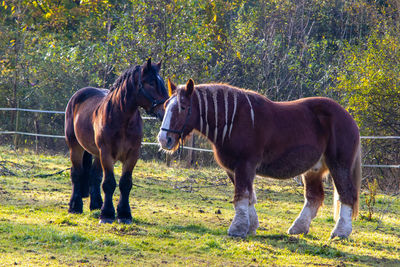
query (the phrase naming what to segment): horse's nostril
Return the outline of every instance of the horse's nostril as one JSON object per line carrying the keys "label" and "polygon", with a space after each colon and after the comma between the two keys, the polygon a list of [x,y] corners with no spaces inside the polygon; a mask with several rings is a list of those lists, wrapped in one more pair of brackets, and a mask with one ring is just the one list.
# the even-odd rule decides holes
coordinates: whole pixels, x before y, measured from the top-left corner
{"label": "horse's nostril", "polygon": [[172,143],[172,138],[171,137],[167,137],[167,147],[171,147],[170,146]]}

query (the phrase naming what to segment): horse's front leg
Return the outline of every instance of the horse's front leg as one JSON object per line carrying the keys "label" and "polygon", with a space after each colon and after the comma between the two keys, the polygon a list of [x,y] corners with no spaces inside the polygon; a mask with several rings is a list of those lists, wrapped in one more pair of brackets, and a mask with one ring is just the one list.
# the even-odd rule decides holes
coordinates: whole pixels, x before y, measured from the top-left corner
{"label": "horse's front leg", "polygon": [[139,157],[139,148],[129,154],[126,161],[123,164],[122,175],[119,182],[120,196],[119,202],[117,208],[117,214],[118,222],[128,224],[132,223],[132,219],[131,210],[129,203],[129,196],[132,186],[132,172],[134,168]]}
{"label": "horse's front leg", "polygon": [[250,232],[253,233],[258,226],[258,218],[254,217],[258,215],[256,215],[254,207],[253,192],[253,182],[255,174],[255,165],[248,161],[237,164],[235,168],[234,174],[234,178],[235,194],[234,198],[235,216],[229,228],[228,233],[231,236],[235,236],[245,238]]}
{"label": "horse's front leg", "polygon": [[114,191],[115,191],[116,185],[113,169],[114,162],[110,154],[100,150],[100,158],[103,170],[103,182],[102,187],[105,195],[103,204],[101,208],[100,223],[112,223],[115,219],[115,211],[112,200]]}
{"label": "horse's front leg", "polygon": [[[249,216],[249,229],[247,234],[250,235],[255,235],[256,233],[256,231],[259,226],[258,216],[255,207],[255,203],[256,205],[257,200],[254,188],[254,186],[252,190],[253,193],[251,197],[250,198],[248,210]],[[228,171],[227,170],[227,174],[233,184],[235,184],[234,175],[232,172]]]}

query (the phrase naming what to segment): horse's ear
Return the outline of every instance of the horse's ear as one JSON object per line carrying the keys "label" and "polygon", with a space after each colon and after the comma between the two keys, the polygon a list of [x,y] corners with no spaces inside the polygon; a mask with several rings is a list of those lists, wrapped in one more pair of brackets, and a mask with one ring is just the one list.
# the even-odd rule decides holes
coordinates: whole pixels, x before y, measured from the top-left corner
{"label": "horse's ear", "polygon": [[176,89],[176,85],[169,79],[171,78],[168,78],[168,83],[167,81],[168,87],[168,95],[170,96],[174,93]]}
{"label": "horse's ear", "polygon": [[187,96],[191,96],[192,92],[193,94],[194,86],[194,81],[191,79],[189,79],[186,85],[185,91]]}
{"label": "horse's ear", "polygon": [[147,69],[150,69],[151,67],[151,57],[149,57],[149,59],[147,61]]}
{"label": "horse's ear", "polygon": [[161,59],[157,64],[158,71],[159,70],[161,69],[162,61]]}

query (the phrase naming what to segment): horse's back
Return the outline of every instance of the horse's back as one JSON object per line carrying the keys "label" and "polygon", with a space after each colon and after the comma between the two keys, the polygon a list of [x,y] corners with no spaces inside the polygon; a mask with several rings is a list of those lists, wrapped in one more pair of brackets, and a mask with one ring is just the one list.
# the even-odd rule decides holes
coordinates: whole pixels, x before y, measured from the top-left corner
{"label": "horse's back", "polygon": [[76,91],[69,101],[68,106],[71,104],[76,105],[80,104],[84,102],[89,99],[98,98],[103,98],[108,94],[109,90],[91,87],[80,88],[77,92]]}

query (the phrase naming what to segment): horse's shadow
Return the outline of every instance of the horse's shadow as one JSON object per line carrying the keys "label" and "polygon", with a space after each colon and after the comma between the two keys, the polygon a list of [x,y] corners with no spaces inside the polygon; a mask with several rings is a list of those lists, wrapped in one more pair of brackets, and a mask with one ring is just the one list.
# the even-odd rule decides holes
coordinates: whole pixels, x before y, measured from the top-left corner
{"label": "horse's shadow", "polygon": [[[341,260],[352,261],[356,264],[359,262],[363,262],[379,264],[384,260],[385,264],[387,264],[395,266],[400,264],[400,260],[384,259],[367,255],[359,255],[343,251],[336,248],[332,245],[339,242],[344,242],[351,241],[351,239],[336,239],[328,240],[322,244],[314,244],[300,237],[288,235],[289,234],[264,234],[250,237],[251,240],[256,242],[267,243],[273,244],[274,247],[281,249],[287,249],[292,252],[298,254],[314,256],[317,256],[325,258]],[[321,239],[309,234],[306,235],[307,239],[318,240]]]}

